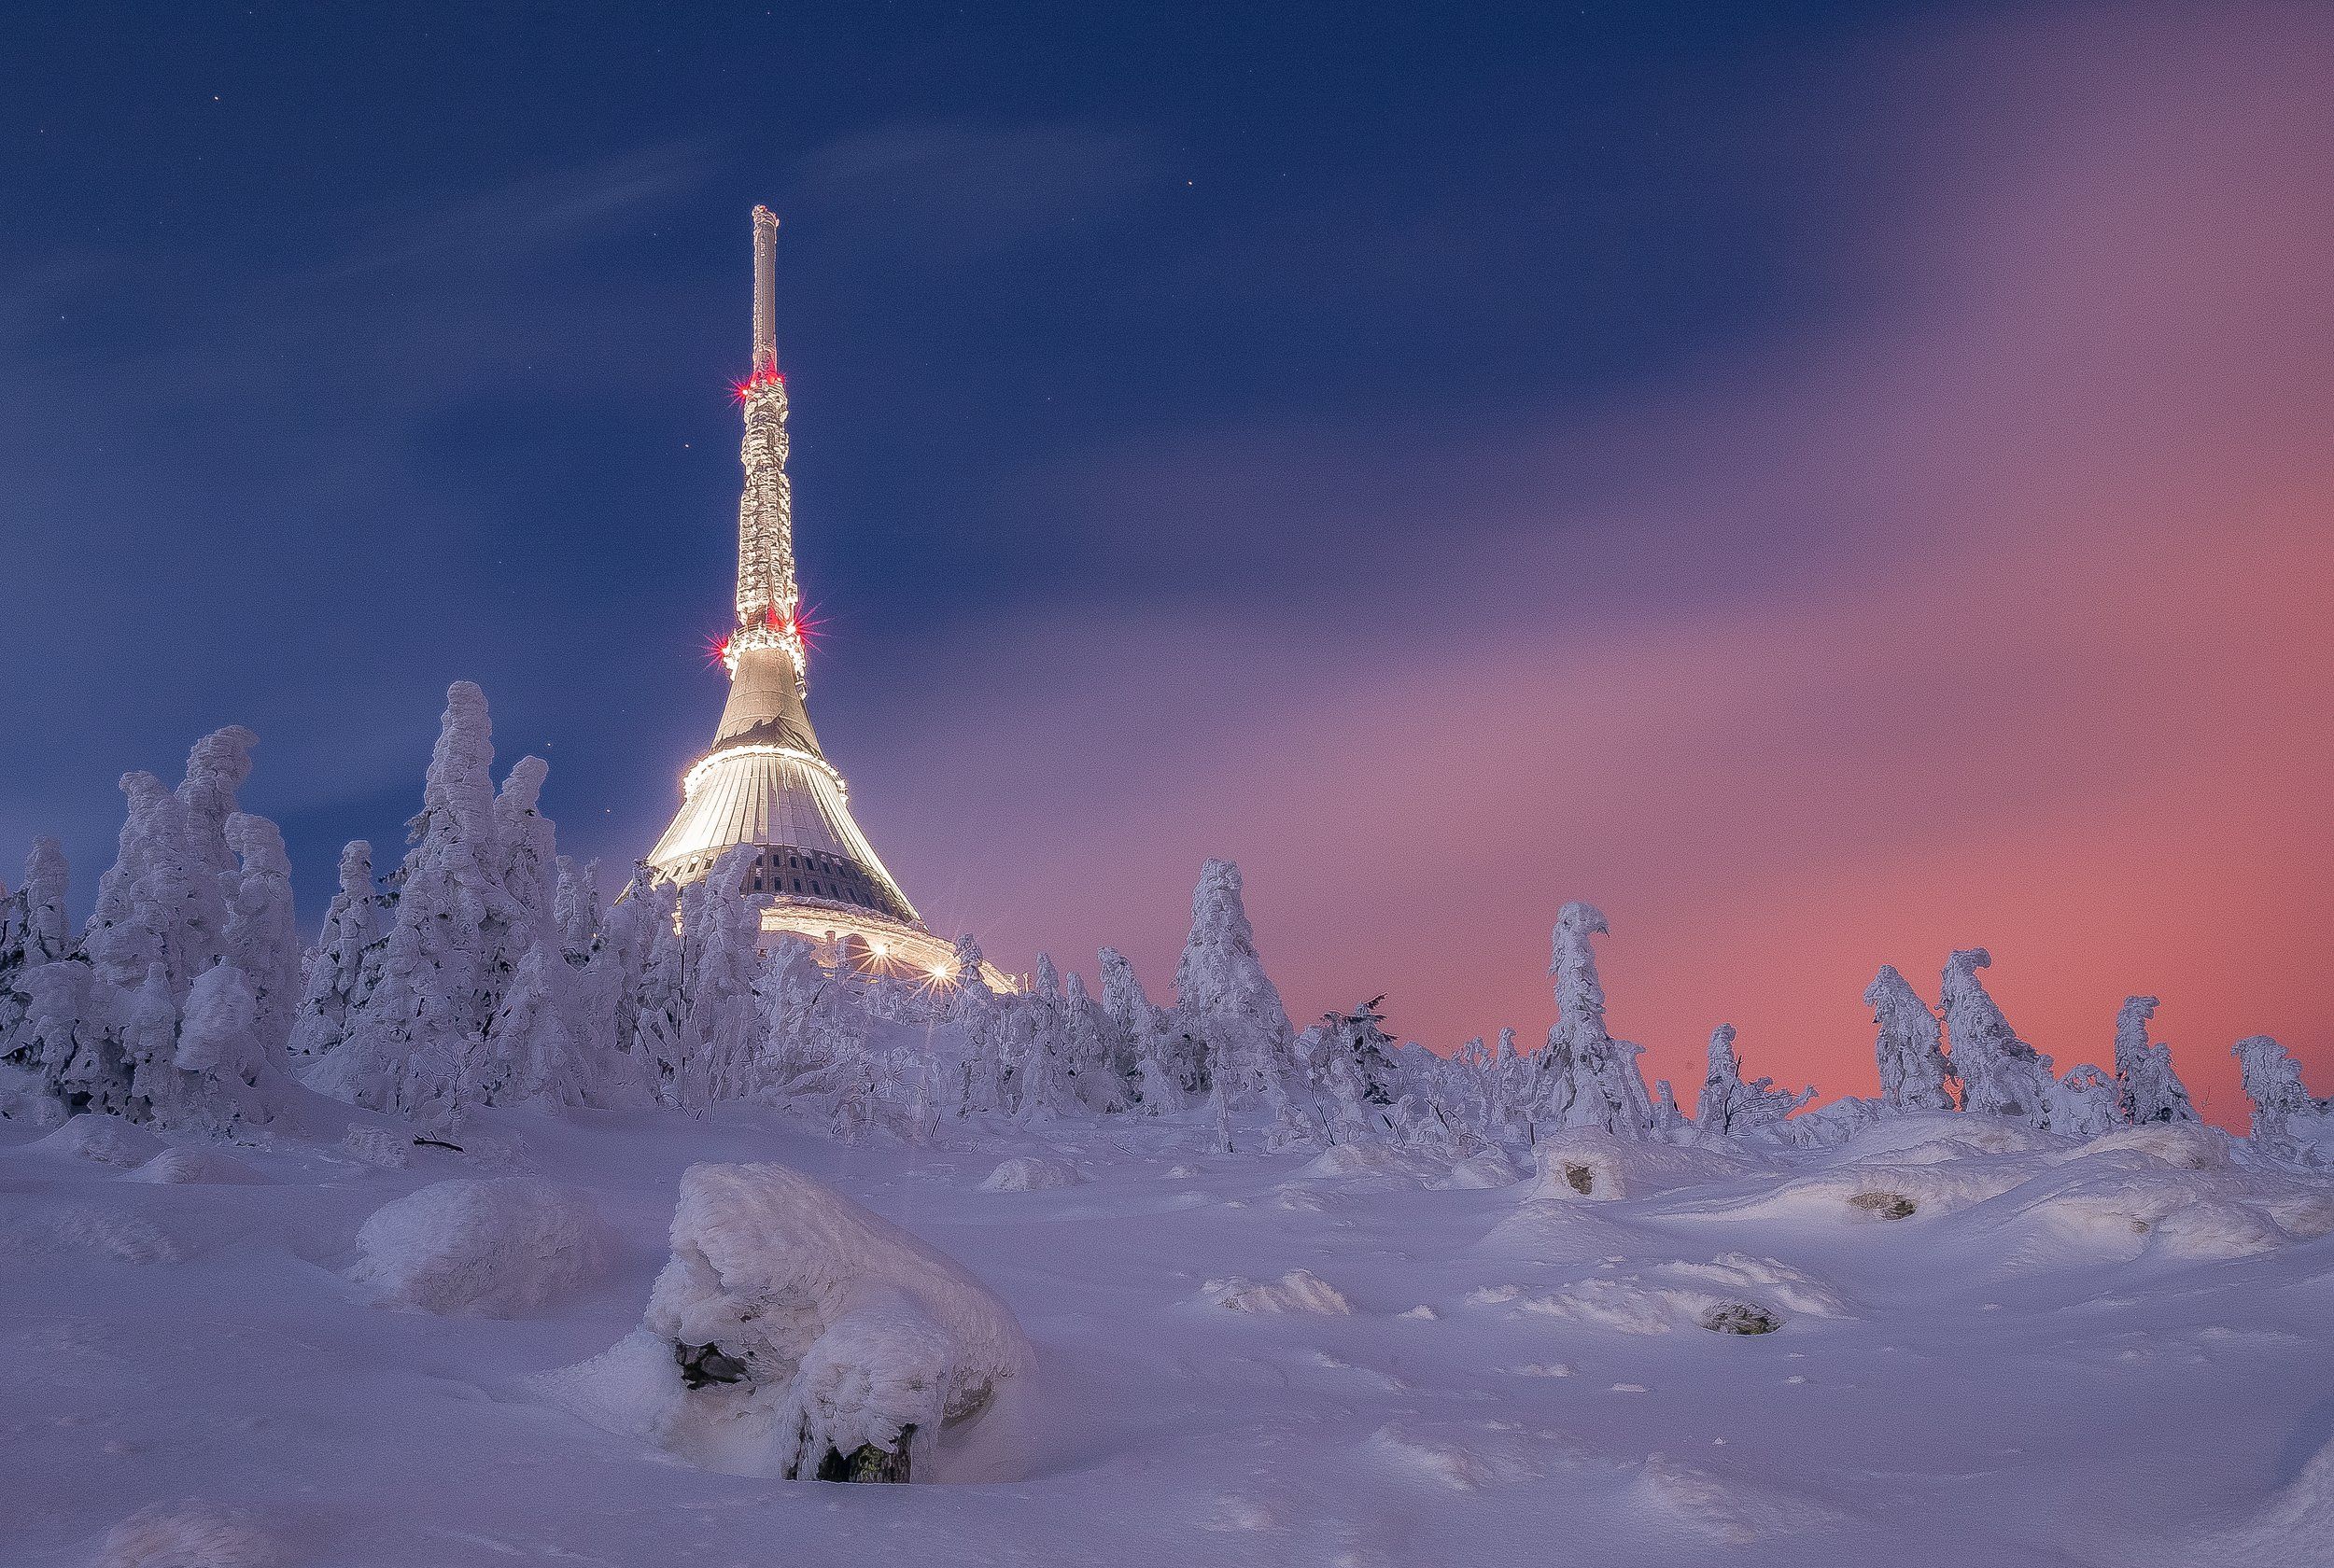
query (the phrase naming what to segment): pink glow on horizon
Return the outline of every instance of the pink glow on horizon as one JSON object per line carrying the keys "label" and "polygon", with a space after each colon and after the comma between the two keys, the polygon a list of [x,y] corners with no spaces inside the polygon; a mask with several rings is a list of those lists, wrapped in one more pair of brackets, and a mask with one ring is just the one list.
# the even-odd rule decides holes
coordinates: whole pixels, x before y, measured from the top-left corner
{"label": "pink glow on horizon", "polygon": [[[1875,1086],[1864,986],[1889,961],[1932,999],[1951,947],[1990,946],[1989,984],[2021,1033],[2065,1069],[2109,1059],[2116,1006],[2131,992],[2161,997],[2156,1029],[2213,1120],[2243,1122],[2230,1043],[2266,1031],[2297,1051],[2313,1090],[2334,1094],[2334,996],[2322,975],[2334,917],[2334,312],[2324,269],[2334,249],[2334,134],[2316,77],[2334,21],[2271,11],[2245,29],[2132,14],[1943,41],[1933,54],[1942,122],[1923,203],[1875,216],[1870,267],[1893,295],[1812,348],[1732,367],[1649,407],[1561,412],[1497,455],[1421,441],[1424,470],[1512,478],[1417,519],[1416,580],[1376,586],[1418,626],[1279,624],[1171,605],[1142,620],[1067,619],[970,653],[996,704],[974,725],[934,713],[917,749],[949,758],[983,827],[918,856],[966,867],[968,888],[1026,889],[982,937],[1017,966],[1040,946],[1081,963],[1100,941],[1125,947],[1157,997],[1166,995],[1190,885],[1205,854],[1241,861],[1261,951],[1298,1019],[1386,990],[1392,1029],[1444,1050],[1509,1024],[1535,1046],[1548,1027],[1547,928],[1567,898],[1604,907],[1610,1021],[1691,1106],[1710,1027],[1734,1022],[1749,1071],[1841,1095]],[[1301,493],[1324,455],[1204,435],[1090,476],[1099,514],[1162,492],[1222,502]],[[1722,525],[1733,518],[1786,519],[1787,570]],[[1737,564],[1749,589],[1713,581],[1713,561]]]}

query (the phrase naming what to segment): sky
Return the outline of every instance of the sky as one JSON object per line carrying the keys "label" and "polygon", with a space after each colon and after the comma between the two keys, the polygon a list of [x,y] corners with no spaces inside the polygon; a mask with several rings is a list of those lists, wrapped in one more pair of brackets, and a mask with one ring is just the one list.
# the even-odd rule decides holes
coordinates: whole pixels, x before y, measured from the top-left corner
{"label": "sky", "polygon": [[814,618],[810,709],[865,828],[936,931],[970,931],[1008,969],[1118,945],[1164,998],[1203,859],[1239,861],[1260,950],[1298,1021],[1384,992],[1392,1029],[1435,1046],[1549,1025],[1548,928],[1568,899],[1603,908],[1610,1023],[1691,1101],[1709,1029],[1732,1021],[1750,1071],[1844,1094],[1874,1089],[1868,981],[1891,962],[1932,997],[1947,952],[1982,944],[2010,1021],[2061,1067],[2108,1058],[2116,1003],[2142,991],[2209,1115],[2242,1119],[2229,1043],[2272,1032],[2334,1093],[2334,14],[2311,7],[1888,5],[18,7],[0,78],[0,878],[38,833],[63,838],[84,909],[120,823],[121,771],[175,772],[196,735],[238,721],[262,737],[246,804],[283,823],[312,919],[349,836],[394,858],[450,679],[486,689],[502,759],[543,755],[562,850],[624,866],[654,842],[720,710],[738,476],[732,383],[748,368],[751,206],[780,212],[780,357],[790,382],[797,557]]}

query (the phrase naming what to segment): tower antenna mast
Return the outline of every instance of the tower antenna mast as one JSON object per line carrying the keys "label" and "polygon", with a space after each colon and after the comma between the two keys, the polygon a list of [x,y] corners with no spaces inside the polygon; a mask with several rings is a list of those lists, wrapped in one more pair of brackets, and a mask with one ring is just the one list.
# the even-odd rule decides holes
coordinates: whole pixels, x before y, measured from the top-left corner
{"label": "tower antenna mast", "polygon": [[776,373],[777,360],[775,328],[775,249],[779,219],[767,206],[756,205],[752,213],[754,239],[754,279],[752,371],[756,380]]}

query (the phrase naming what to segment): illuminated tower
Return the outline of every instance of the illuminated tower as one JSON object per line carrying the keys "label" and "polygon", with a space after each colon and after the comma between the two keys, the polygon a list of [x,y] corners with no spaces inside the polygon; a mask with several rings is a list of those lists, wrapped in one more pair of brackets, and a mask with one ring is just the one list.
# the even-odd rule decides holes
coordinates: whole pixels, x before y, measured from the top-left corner
{"label": "illuminated tower", "polygon": [[844,778],[823,755],[805,707],[807,665],[793,552],[785,383],[777,367],[775,333],[775,214],[754,208],[753,344],[751,375],[737,387],[745,425],[734,626],[720,649],[732,684],[711,749],[682,777],[683,805],[647,860],[657,875],[687,882],[704,877],[719,859],[741,845],[755,848],[741,889],[762,903],[766,936],[791,931],[810,939],[827,961],[938,974],[950,970],[952,947],[928,931],[851,815]]}

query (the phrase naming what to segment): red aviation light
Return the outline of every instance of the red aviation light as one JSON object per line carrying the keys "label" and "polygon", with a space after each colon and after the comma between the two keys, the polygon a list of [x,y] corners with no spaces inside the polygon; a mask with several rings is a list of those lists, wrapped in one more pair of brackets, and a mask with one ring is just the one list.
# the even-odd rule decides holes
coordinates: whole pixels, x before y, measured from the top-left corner
{"label": "red aviation light", "polygon": [[766,368],[755,371],[744,380],[732,384],[733,399],[741,402],[747,400],[752,394],[766,387],[782,385],[785,379],[782,373],[772,368]]}
{"label": "red aviation light", "polygon": [[724,664],[727,659],[731,638],[725,637],[710,640],[707,646],[708,665]]}

